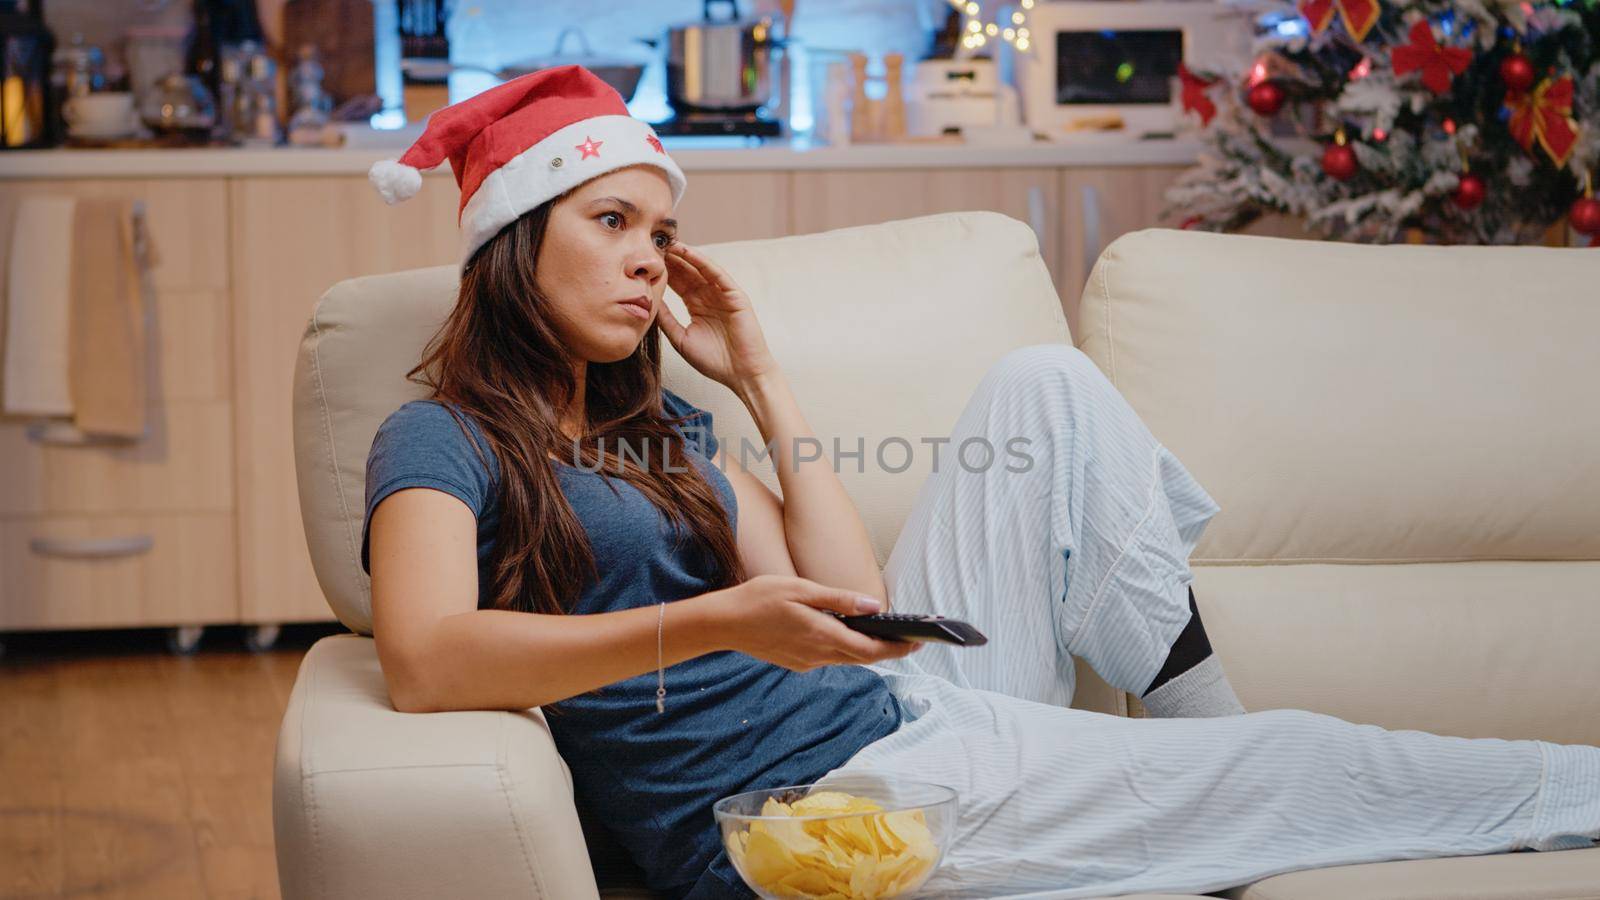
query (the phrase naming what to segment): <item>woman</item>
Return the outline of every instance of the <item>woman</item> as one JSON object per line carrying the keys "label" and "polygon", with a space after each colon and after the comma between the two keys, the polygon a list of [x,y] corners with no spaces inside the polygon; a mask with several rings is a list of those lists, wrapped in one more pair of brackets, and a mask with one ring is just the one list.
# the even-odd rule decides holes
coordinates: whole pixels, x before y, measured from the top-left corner
{"label": "woman", "polygon": [[[674,239],[683,174],[616,96],[578,66],[526,76],[437,114],[401,164],[375,167],[374,181],[390,200],[416,192],[415,168],[449,158],[462,188],[463,268],[458,302],[413,375],[431,387],[431,399],[406,404],[380,427],[369,458],[364,561],[372,575],[374,634],[392,700],[399,711],[544,708],[582,807],[620,841],[654,888],[675,897],[749,896],[720,848],[709,806],[725,794],[867,771],[924,778],[957,788],[960,814],[953,846],[929,889],[982,898],[1046,889],[1059,898],[1152,890],[1210,891],[1294,869],[1377,860],[1584,846],[1600,831],[1600,748],[1392,732],[1297,710],[1138,721],[1069,709],[1075,654],[1117,687],[1167,696],[1174,716],[1238,711],[1217,666],[1173,666],[1179,636],[1195,625],[1186,558],[1217,507],[1082,355],[1067,347],[1025,347],[995,364],[969,402],[949,442],[1023,440],[1029,466],[942,467],[926,483],[882,576],[860,519],[827,463],[797,464],[795,441],[812,436],[741,288],[712,261]],[[773,452],[782,501],[715,440],[709,415],[660,387],[658,329],[690,365],[739,395]],[[892,600],[895,608],[970,619],[992,638],[986,649],[883,642],[848,630],[831,615],[869,611]],[[680,323],[660,302],[669,284],[683,298],[691,320]]]}

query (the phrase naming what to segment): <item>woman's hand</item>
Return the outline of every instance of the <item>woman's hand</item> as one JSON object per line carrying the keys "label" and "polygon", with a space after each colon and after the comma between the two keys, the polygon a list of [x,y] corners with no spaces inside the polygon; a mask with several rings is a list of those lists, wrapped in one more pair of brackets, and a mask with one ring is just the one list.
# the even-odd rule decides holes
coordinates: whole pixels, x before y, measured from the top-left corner
{"label": "woman's hand", "polygon": [[878,611],[857,607],[858,593],[825,586],[803,578],[775,575],[761,575],[714,594],[721,604],[718,612],[725,644],[731,649],[801,673],[821,666],[840,664],[864,664],[890,658],[904,657],[921,648],[921,642],[885,640],[853,631],[828,612],[855,616]]}
{"label": "woman's hand", "polygon": [[657,317],[660,327],[676,350],[699,372],[731,389],[775,370],[777,366],[768,348],[748,297],[722,268],[695,249],[675,241],[667,250],[668,284],[683,300],[691,319],[686,327],[663,304]]}

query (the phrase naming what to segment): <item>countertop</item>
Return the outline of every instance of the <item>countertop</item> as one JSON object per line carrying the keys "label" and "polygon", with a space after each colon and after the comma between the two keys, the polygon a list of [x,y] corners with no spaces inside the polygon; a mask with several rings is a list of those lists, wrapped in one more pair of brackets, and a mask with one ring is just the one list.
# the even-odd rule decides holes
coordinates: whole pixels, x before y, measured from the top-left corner
{"label": "countertop", "polygon": [[[1058,142],[1036,141],[1030,144],[943,143],[931,144],[860,144],[848,146],[810,146],[783,142],[727,147],[727,139],[665,138],[662,142],[685,171],[769,171],[925,168],[1186,165],[1195,162],[1201,145],[1190,138],[1140,140],[1113,134],[1095,134]],[[283,148],[103,149],[73,148],[0,152],[0,178],[264,176],[364,174],[374,161],[398,157],[410,141],[397,139],[386,145],[381,136],[341,148]],[[424,174],[449,175],[448,163]]]}

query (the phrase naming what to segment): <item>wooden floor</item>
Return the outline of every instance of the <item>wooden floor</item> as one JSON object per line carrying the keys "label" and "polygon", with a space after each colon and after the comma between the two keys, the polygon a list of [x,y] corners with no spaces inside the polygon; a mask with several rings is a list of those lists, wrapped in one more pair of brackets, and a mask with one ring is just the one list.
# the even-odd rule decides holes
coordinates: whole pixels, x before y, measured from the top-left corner
{"label": "wooden floor", "polygon": [[0,898],[106,897],[151,898],[278,898],[270,802],[274,750],[278,726],[302,655],[317,638],[343,630],[333,625],[287,626],[273,651],[257,654],[246,650],[240,628],[208,628],[197,653],[184,658],[168,652],[164,630],[5,634],[6,654],[0,661]]}

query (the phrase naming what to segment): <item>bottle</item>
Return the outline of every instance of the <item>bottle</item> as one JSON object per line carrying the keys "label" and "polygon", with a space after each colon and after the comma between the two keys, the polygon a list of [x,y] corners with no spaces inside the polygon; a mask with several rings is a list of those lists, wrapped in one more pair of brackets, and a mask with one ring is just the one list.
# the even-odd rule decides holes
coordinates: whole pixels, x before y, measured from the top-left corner
{"label": "bottle", "polygon": [[320,146],[323,142],[323,133],[329,119],[330,101],[322,86],[324,71],[315,45],[304,43],[298,50],[299,60],[292,72],[290,89],[292,113],[288,125],[288,142],[293,145]]}
{"label": "bottle", "polygon": [[185,59],[185,72],[199,77],[214,96],[219,96],[220,66],[214,9],[212,0],[193,0],[193,21]]}
{"label": "bottle", "polygon": [[276,65],[265,50],[252,48],[244,58],[244,78],[238,93],[235,108],[235,134],[239,144],[252,147],[273,147],[279,145],[281,138],[277,113],[276,84]]}
{"label": "bottle", "polygon": [[0,68],[4,68],[3,88],[0,92],[0,149],[22,149],[53,146],[62,142],[65,130],[52,85],[52,60],[55,50],[55,38],[44,23],[42,8],[34,1],[14,5],[13,11],[0,13]]}

